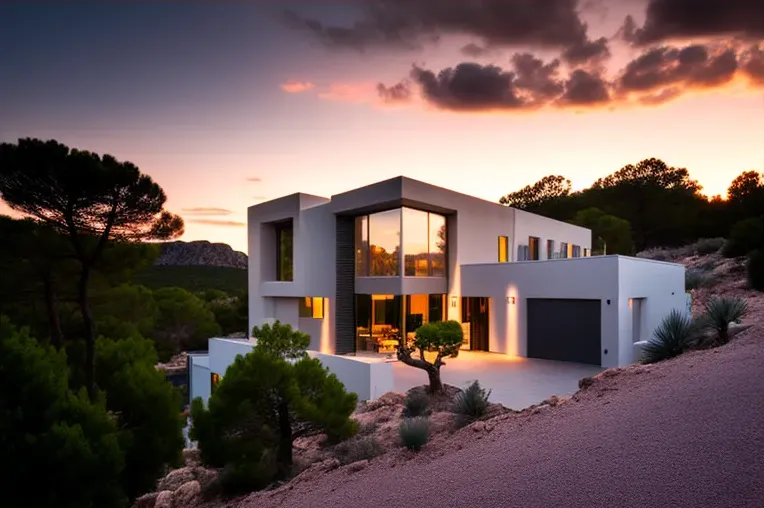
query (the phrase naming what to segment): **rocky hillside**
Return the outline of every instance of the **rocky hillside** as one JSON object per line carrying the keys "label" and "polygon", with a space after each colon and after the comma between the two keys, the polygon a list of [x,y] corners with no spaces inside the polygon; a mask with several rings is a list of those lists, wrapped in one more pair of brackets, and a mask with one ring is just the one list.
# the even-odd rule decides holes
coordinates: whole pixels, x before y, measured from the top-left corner
{"label": "rocky hillside", "polygon": [[221,243],[212,243],[208,241],[194,241],[190,242],[176,241],[163,244],[161,254],[153,264],[163,266],[211,266],[247,269],[248,258],[246,254],[232,249],[229,245]]}

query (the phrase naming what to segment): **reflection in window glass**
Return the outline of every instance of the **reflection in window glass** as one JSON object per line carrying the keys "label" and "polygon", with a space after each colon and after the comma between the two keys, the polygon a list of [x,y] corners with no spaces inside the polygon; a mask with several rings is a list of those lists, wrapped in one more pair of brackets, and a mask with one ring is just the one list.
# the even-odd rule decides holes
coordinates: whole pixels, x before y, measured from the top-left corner
{"label": "reflection in window glass", "polygon": [[446,217],[431,213],[429,215],[429,236],[430,268],[430,276],[437,277],[445,277],[446,273],[446,252],[447,244]]}
{"label": "reflection in window glass", "polygon": [[403,238],[405,243],[404,248],[404,275],[409,276],[428,276],[429,272],[428,267],[428,213],[422,211],[409,208],[403,208]]}
{"label": "reflection in window glass", "polygon": [[400,274],[399,266],[400,260],[400,241],[401,209],[397,209],[369,215],[369,232],[370,276],[396,276]]}
{"label": "reflection in window glass", "polygon": [[368,227],[368,216],[360,216],[355,218],[355,272],[356,276],[367,276],[369,273],[368,267],[369,253],[369,240],[368,236],[369,232]]}

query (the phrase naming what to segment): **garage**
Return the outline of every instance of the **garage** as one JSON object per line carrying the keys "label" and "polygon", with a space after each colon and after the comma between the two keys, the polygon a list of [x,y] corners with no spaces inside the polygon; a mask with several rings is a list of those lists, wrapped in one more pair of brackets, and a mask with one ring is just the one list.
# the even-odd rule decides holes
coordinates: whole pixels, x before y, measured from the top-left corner
{"label": "garage", "polygon": [[533,358],[571,362],[601,366],[601,301],[582,299],[527,299],[527,357]]}

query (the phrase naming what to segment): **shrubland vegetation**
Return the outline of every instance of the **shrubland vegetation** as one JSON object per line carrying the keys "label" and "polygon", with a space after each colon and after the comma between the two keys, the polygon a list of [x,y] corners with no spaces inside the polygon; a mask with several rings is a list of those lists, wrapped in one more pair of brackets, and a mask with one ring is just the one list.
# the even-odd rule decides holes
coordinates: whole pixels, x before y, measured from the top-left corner
{"label": "shrubland vegetation", "polygon": [[[161,188],[132,164],[85,151],[73,150],[57,142],[22,139],[16,144],[0,144],[0,194],[4,202],[25,219],[0,216],[0,354],[0,380],[5,388],[0,395],[0,466],[5,497],[39,507],[82,506],[123,507],[155,485],[156,480],[181,459],[183,418],[179,393],[155,367],[158,361],[186,348],[205,348],[209,335],[246,331],[246,295],[204,291],[194,294],[182,288],[148,288],[134,283],[135,275],[150,266],[159,253],[159,245],[148,241],[174,238],[183,232],[183,220],[163,209],[166,198]],[[45,478],[45,488],[29,489],[40,478]]]}
{"label": "shrubland vegetation", "polygon": [[[34,139],[0,145],[0,196],[23,220],[0,216],[0,384],[0,467],[4,472],[0,480],[6,498],[36,507],[126,507],[137,496],[151,488],[168,467],[178,463],[183,444],[179,394],[154,366],[181,350],[205,349],[208,337],[247,331],[247,301],[245,272],[214,268],[216,275],[196,267],[152,267],[160,249],[154,242],[174,238],[183,233],[183,220],[164,209],[166,196],[160,187],[131,163]],[[260,343],[250,355],[237,359],[210,398],[208,408],[194,401],[192,435],[198,441],[204,463],[224,470],[216,487],[230,493],[260,488],[293,475],[292,443],[298,436],[323,432],[345,462],[375,457],[381,449],[371,434],[356,435],[358,424],[349,417],[358,402],[333,375],[305,354],[310,337],[278,323],[253,330]],[[601,179],[589,188],[575,193],[566,178],[553,175],[501,199],[504,204],[588,227],[594,232],[593,253],[629,254],[649,248],[694,243],[697,252],[747,257],[750,286],[764,290],[764,183],[758,172],[745,172],[732,182],[726,199],[706,197],[687,171],[650,158]],[[463,338],[459,322],[425,324],[398,352],[398,359],[429,374],[429,394],[411,394],[405,401],[404,419],[399,429],[402,445],[417,451],[429,440],[431,401],[445,390],[439,375],[445,359],[456,356]],[[720,299],[709,304],[704,320],[694,323],[670,315],[651,345],[653,362],[701,345],[722,344],[729,339],[728,325],[745,315],[745,305]],[[489,394],[476,383],[463,392],[450,410],[466,422],[486,415]],[[688,273],[688,285],[700,287],[710,282],[708,273]],[[28,489],[42,478],[46,488]]]}
{"label": "shrubland vegetation", "polygon": [[330,442],[337,442],[352,436],[358,432],[356,421],[349,419],[357,404],[357,395],[346,392],[344,386],[315,359],[310,359],[305,352],[310,337],[277,322],[265,330],[256,328],[253,335],[268,338],[258,342],[251,353],[238,357],[228,369],[210,398],[207,408],[199,398],[192,402],[191,416],[193,423],[190,436],[198,442],[203,462],[210,466],[224,469],[216,486],[227,495],[261,489],[275,481],[289,478],[293,473],[293,442],[298,436],[313,432],[324,432]]}

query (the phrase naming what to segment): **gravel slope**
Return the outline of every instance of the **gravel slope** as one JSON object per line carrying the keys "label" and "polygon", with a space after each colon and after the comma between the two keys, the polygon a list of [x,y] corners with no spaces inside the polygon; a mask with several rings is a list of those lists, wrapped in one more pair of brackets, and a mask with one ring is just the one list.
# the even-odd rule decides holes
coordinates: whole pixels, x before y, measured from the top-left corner
{"label": "gravel slope", "polygon": [[238,508],[314,507],[351,508],[370,506],[389,508],[507,507],[538,508],[563,507],[626,507],[761,508],[764,504],[764,329],[755,326],[738,336],[730,345],[715,350],[694,352],[657,366],[629,368],[617,376],[604,377],[563,405],[511,416],[498,422],[466,428],[440,442],[432,443],[418,455],[402,451],[374,459],[365,468],[346,466],[305,482],[297,480],[275,491],[258,493],[226,505]]}

